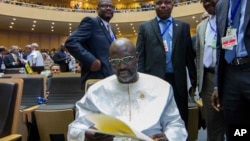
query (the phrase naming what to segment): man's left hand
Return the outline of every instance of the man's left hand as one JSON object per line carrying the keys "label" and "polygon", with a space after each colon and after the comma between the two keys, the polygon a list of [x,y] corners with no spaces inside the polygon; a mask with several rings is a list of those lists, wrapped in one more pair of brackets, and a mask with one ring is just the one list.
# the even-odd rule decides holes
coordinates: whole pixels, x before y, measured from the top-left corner
{"label": "man's left hand", "polygon": [[168,141],[168,140],[165,134],[163,133],[159,133],[161,134],[156,134],[151,136],[151,138],[155,141]]}

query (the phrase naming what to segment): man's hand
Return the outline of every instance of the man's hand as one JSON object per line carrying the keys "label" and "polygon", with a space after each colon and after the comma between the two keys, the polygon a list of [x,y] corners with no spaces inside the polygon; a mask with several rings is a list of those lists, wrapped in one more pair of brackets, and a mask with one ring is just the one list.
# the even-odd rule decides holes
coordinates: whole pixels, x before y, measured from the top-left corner
{"label": "man's hand", "polygon": [[192,98],[193,97],[195,96],[195,92],[196,88],[192,87],[190,87],[189,90],[189,94]]}
{"label": "man's hand", "polygon": [[165,134],[163,133],[159,133],[161,134],[156,134],[151,136],[151,138],[155,141],[168,141],[168,140]]}
{"label": "man's hand", "polygon": [[213,108],[217,111],[220,111],[221,109],[221,107],[218,94],[218,90],[216,88],[213,92],[212,97],[211,95],[211,100]]}
{"label": "man's hand", "polygon": [[91,71],[99,71],[101,68],[101,64],[100,60],[96,59],[92,64],[90,68]]}
{"label": "man's hand", "polygon": [[114,136],[103,134],[93,132],[89,131],[86,131],[85,134],[85,141],[113,141]]}

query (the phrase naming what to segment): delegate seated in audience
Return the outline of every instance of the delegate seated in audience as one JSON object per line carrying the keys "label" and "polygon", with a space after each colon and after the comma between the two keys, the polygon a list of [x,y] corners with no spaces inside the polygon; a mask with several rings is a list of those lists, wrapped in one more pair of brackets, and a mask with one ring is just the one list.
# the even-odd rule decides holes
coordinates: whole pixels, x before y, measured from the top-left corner
{"label": "delegate seated in audience", "polygon": [[59,64],[53,64],[50,69],[51,74],[57,74],[61,73],[61,69]]}
{"label": "delegate seated in audience", "polygon": [[[115,141],[124,139],[124,137],[116,137],[83,130],[89,128],[93,128],[83,116],[93,113],[97,113],[109,115],[118,118],[133,128],[145,134],[153,139],[153,140],[186,141],[187,137],[187,132],[185,128],[184,122],[181,118],[173,96],[173,89],[169,83],[157,77],[150,75],[137,72],[138,60],[139,53],[136,53],[135,48],[132,42],[124,37],[116,40],[111,44],[109,53],[112,69],[115,74],[99,81],[90,87],[83,98],[76,103],[76,119],[69,125],[68,136],[68,140],[75,140],[79,141],[88,140],[95,141],[106,140],[115,140]],[[132,141],[134,139],[128,139]]]}
{"label": "delegate seated in audience", "polygon": [[75,72],[77,73],[81,73],[81,63],[78,61],[76,61],[75,66]]}

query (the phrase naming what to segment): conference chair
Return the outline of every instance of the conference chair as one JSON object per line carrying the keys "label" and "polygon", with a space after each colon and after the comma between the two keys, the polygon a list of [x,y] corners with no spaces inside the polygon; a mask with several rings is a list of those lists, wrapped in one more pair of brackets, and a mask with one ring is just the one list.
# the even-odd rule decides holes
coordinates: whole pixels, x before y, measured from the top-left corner
{"label": "conference chair", "polygon": [[42,141],[65,141],[67,137],[68,126],[74,119],[74,107],[71,105],[66,105],[68,104],[64,105],[43,105],[39,106],[39,108],[35,110],[35,115],[36,123],[38,128],[40,139]]}
{"label": "conference chair", "polygon": [[10,78],[6,79],[0,79],[0,89],[1,93],[0,104],[0,141],[6,141],[19,140],[23,137],[19,134],[17,134],[18,123],[19,115],[19,110],[21,102],[22,93],[23,85],[23,80],[21,79],[15,79]]}
{"label": "conference chair", "polygon": [[94,84],[95,83],[101,80],[102,79],[88,79],[85,83],[85,94],[87,92],[88,88]]}
{"label": "conference chair", "polygon": [[20,113],[18,131],[19,134],[22,134],[22,139],[23,141],[27,141],[39,139],[39,137],[36,124],[35,123],[33,113],[35,109],[39,107],[39,105],[36,100],[37,97],[41,97],[43,98],[45,97],[46,87],[46,76],[40,75],[19,74],[11,74],[12,78],[19,78],[23,79],[23,88],[21,102],[21,106],[19,111]]}

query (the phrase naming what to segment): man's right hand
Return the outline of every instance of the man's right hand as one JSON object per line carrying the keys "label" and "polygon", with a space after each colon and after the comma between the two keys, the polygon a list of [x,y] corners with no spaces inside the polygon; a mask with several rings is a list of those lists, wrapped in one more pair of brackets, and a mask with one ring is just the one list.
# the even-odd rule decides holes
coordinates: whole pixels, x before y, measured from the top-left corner
{"label": "man's right hand", "polygon": [[114,136],[103,134],[93,132],[89,131],[86,131],[85,134],[85,141],[113,141]]}
{"label": "man's right hand", "polygon": [[220,111],[221,109],[220,101],[219,98],[218,91],[216,88],[213,92],[212,97],[211,95],[211,100],[213,108],[217,111]]}
{"label": "man's right hand", "polygon": [[101,68],[101,64],[100,60],[96,59],[92,64],[90,68],[91,71],[99,71]]}

